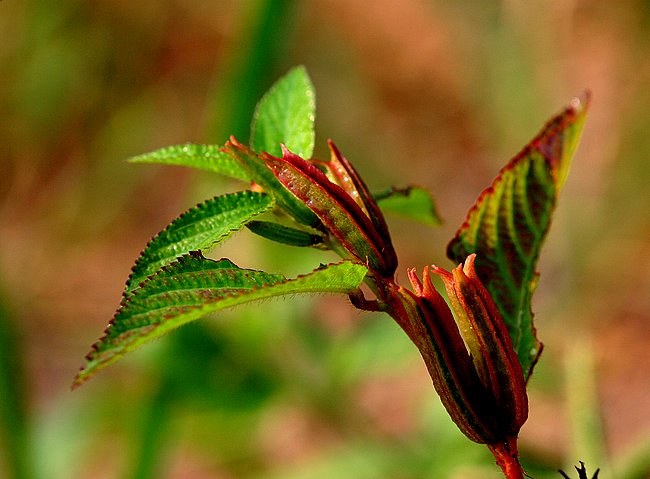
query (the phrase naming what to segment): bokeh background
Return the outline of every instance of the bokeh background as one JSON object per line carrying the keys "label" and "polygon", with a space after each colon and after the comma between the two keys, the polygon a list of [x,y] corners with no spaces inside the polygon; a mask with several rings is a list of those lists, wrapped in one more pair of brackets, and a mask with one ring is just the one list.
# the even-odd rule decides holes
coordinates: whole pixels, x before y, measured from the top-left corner
{"label": "bokeh background", "polygon": [[[479,192],[549,118],[586,87],[594,92],[591,113],[540,264],[541,281],[534,300],[538,330],[546,348],[530,384],[531,414],[521,434],[521,450],[527,470],[536,478],[559,477],[555,471],[584,460],[591,471],[601,466],[601,478],[650,478],[650,77],[650,2],[643,0],[529,0],[525,1],[359,0],[138,0],[2,0],[0,10],[0,477],[24,479],[183,478],[309,479],[330,478],[498,478],[499,472],[485,449],[466,440],[444,413],[415,349],[387,316],[356,313],[344,297],[324,296],[267,302],[199,321],[127,357],[73,393],[68,388],[85,355],[114,312],[131,265],[148,239],[182,211],[203,199],[238,187],[224,179],[176,167],[129,165],[124,159],[167,145],[189,142],[222,143],[231,132],[245,140],[255,102],[274,80],[296,64],[306,64],[317,90],[317,156],[326,157],[326,138],[333,138],[375,189],[417,182],[434,192],[445,224],[437,230],[389,217],[404,279],[406,267],[436,263],[450,268],[443,249]],[[231,257],[238,265],[294,274],[309,271],[328,257],[322,253],[272,246],[241,232],[210,255]]]}

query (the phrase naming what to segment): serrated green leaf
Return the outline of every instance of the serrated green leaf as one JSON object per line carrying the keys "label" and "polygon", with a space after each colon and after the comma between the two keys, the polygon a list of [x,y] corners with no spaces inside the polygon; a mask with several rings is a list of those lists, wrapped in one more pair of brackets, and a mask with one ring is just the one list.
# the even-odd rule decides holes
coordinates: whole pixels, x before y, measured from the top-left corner
{"label": "serrated green leaf", "polygon": [[76,377],[73,386],[78,386],[95,373],[141,345],[187,323],[214,312],[237,305],[278,296],[305,293],[348,293],[356,289],[363,280],[367,272],[366,266],[348,261],[325,266],[291,280],[281,275],[240,268],[227,259],[215,261],[204,258],[199,252],[193,252],[164,267],[131,295],[116,313],[104,335],[93,347],[87,358],[86,364]]}
{"label": "serrated green leaf", "polygon": [[182,255],[194,250],[207,249],[224,240],[231,234],[239,229],[252,218],[270,209],[273,205],[273,199],[268,195],[261,193],[249,191],[244,191],[220,196],[206,201],[189,210],[177,218],[166,228],[150,241],[134,265],[131,276],[127,282],[125,294],[129,294],[144,280],[160,268]]}
{"label": "serrated green leaf", "polygon": [[275,83],[258,104],[253,119],[251,139],[251,146],[257,153],[266,152],[275,156],[281,155],[280,145],[283,144],[303,158],[310,158],[313,152],[314,144],[315,96],[314,88],[304,67],[296,67]]}
{"label": "serrated green leaf", "polygon": [[442,220],[438,213],[434,199],[430,192],[424,188],[417,186],[411,186],[403,188],[392,188],[386,191],[373,195],[382,210],[393,212],[415,221],[431,226],[438,226],[442,224]]}
{"label": "serrated green leaf", "polygon": [[449,258],[458,263],[463,262],[470,253],[477,253],[476,268],[479,276],[490,292],[507,326],[524,373],[524,378],[528,378],[541,351],[541,343],[537,340],[531,308],[531,300],[537,278],[536,265],[542,244],[547,233],[558,193],[566,178],[570,162],[575,151],[582,131],[589,102],[589,96],[574,100],[564,111],[547,123],[540,133],[513,159],[503,168],[490,187],[483,192],[469,212],[465,221],[449,244],[447,252]]}
{"label": "serrated green leaf", "polygon": [[236,160],[226,153],[222,151],[219,146],[211,145],[186,144],[172,146],[159,149],[152,152],[132,157],[128,161],[135,163],[148,163],[176,165],[190,167],[210,171],[230,177],[246,181],[250,180],[248,173]]}
{"label": "serrated green leaf", "polygon": [[322,235],[315,234],[289,227],[276,223],[265,221],[251,221],[245,226],[254,233],[265,238],[281,243],[293,246],[305,247],[319,245],[323,244],[324,239]]}

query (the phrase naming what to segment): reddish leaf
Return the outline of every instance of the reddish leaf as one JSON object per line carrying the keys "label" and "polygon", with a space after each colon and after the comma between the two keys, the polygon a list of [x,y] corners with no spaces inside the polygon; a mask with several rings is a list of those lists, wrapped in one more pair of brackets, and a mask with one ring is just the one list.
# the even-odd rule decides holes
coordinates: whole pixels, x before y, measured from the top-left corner
{"label": "reddish leaf", "polygon": [[397,264],[396,255],[389,238],[384,237],[378,232],[373,223],[351,196],[344,189],[330,181],[325,174],[314,165],[295,155],[284,148],[283,158],[277,158],[267,154],[262,155],[268,166],[282,184],[294,195],[312,210],[330,232],[348,252],[368,265],[370,269],[384,277],[392,277]]}
{"label": "reddish leaf", "polygon": [[542,244],[550,225],[551,216],[558,193],[566,178],[570,162],[580,138],[589,102],[589,94],[581,98],[576,98],[562,113],[550,120],[538,135],[502,169],[491,185],[480,196],[469,212],[465,221],[449,244],[447,254],[455,263],[464,262],[468,255],[477,252],[476,271],[492,296],[507,326],[524,372],[524,377],[528,378],[541,351],[542,344],[537,340],[531,309],[531,299],[537,277],[536,266]]}

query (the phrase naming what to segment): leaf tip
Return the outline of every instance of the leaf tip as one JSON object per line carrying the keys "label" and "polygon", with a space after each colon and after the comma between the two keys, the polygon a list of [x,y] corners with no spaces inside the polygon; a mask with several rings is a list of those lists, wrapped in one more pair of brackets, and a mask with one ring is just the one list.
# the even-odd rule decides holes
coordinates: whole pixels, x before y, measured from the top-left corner
{"label": "leaf tip", "polygon": [[587,111],[591,103],[592,93],[590,89],[585,89],[584,91],[572,99],[569,103],[569,108],[577,114]]}
{"label": "leaf tip", "polygon": [[84,378],[84,372],[85,370],[82,366],[74,378],[70,388],[71,391],[74,391],[80,387],[80,386],[88,379]]}

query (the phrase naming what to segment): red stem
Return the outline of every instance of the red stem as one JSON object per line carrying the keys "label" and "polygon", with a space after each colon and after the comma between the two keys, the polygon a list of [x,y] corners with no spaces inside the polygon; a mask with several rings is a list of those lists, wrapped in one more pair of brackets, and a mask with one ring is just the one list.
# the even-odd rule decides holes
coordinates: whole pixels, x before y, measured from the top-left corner
{"label": "red stem", "polygon": [[496,459],[496,463],[502,470],[506,478],[511,479],[524,479],[524,472],[519,462],[517,447],[517,438],[513,437],[504,442],[493,445],[487,445]]}

